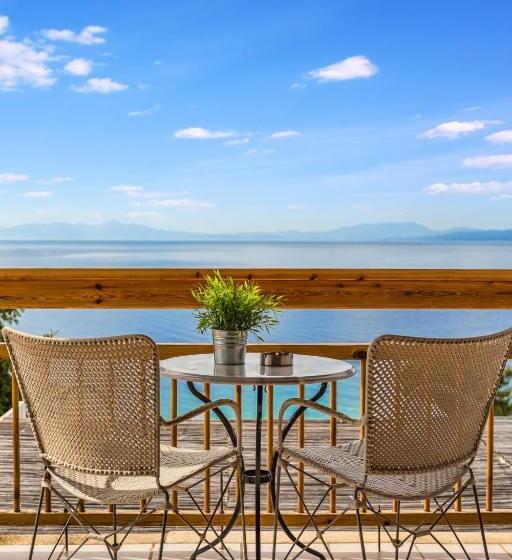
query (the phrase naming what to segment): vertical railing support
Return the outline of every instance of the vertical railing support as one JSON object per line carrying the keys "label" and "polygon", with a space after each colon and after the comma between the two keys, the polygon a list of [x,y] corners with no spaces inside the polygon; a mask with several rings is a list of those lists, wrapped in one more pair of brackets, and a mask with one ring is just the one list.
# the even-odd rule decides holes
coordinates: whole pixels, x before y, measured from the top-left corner
{"label": "vertical railing support", "polygon": [[[176,419],[178,415],[178,381],[175,379],[171,379],[171,407],[170,414],[171,420]],[[178,446],[178,425],[171,426],[171,444],[174,448]],[[178,508],[178,495],[177,491],[172,491],[172,499],[173,507],[176,511]]]}
{"label": "vertical railing support", "polygon": [[[299,417],[298,424],[298,447],[303,449],[305,442],[305,414],[303,414]],[[303,473],[304,465],[303,461],[298,463],[299,470],[297,480],[297,486],[300,493],[304,498],[304,475]],[[301,400],[305,398],[305,387],[302,383],[298,387],[298,396]],[[297,502],[297,511],[300,513],[304,513],[304,506],[302,501],[298,497]]]}
{"label": "vertical railing support", "polygon": [[[330,418],[329,424],[330,434],[330,446],[333,447],[337,445],[337,423],[335,418]],[[337,409],[337,381],[330,382],[330,407],[333,411]],[[329,500],[329,509],[330,513],[336,513],[336,490],[337,489],[333,488],[330,493]],[[336,477],[331,477],[330,482],[333,486],[336,482]]]}
{"label": "vertical railing support", "polygon": [[[211,442],[211,420],[210,411],[206,411],[204,415],[204,428],[203,441],[205,450],[209,450]],[[210,475],[210,471],[208,468],[205,472],[204,491],[204,510],[206,513],[210,513],[211,501],[211,491],[209,475]],[[210,384],[205,383],[203,389],[203,393],[209,400],[211,396]]]}
{"label": "vertical railing support", "polygon": [[[272,467],[274,448],[274,387],[270,385],[266,387],[267,393],[267,469],[271,472]],[[272,514],[273,510],[271,488],[271,486],[267,484],[267,512]]]}
{"label": "vertical railing support", "polygon": [[493,512],[493,490],[494,468],[494,405],[490,407],[487,423],[487,437],[486,460],[486,490],[485,503],[486,511]]}
{"label": "vertical railing support", "polygon": [[12,374],[12,384],[11,388],[12,396],[12,434],[13,456],[13,512],[20,512],[21,508],[20,503],[20,479],[20,435],[19,412],[19,388],[14,374]]}

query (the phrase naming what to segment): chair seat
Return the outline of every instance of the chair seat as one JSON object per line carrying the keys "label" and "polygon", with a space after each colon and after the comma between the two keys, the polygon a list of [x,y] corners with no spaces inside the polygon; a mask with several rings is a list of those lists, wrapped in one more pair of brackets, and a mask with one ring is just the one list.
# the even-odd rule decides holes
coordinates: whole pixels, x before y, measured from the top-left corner
{"label": "chair seat", "polygon": [[[124,504],[135,503],[143,499],[148,499],[161,493],[154,476],[150,475],[126,476],[100,475],[82,472],[58,466],[51,467],[52,481],[55,481],[69,493],[87,502],[102,504]],[[207,468],[236,457],[236,448],[219,447],[209,450],[202,450],[161,446],[160,465],[160,484],[167,488],[175,485],[203,471]]]}
{"label": "chair seat", "polygon": [[389,498],[404,500],[422,499],[436,496],[451,488],[467,472],[467,468],[463,465],[445,468],[434,471],[411,475],[369,475],[364,482],[364,441],[357,440],[337,447],[311,447],[305,448],[283,447],[282,457],[286,460],[302,461],[306,464],[340,480],[350,486],[362,488],[370,493]]}

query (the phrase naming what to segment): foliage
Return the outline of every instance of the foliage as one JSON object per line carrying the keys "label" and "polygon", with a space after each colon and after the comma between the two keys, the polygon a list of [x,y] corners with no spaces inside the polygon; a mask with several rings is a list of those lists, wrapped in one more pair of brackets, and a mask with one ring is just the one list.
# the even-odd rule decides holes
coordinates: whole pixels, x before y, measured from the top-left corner
{"label": "foliage", "polygon": [[219,271],[215,269],[214,274],[205,278],[205,285],[192,290],[192,294],[199,305],[194,314],[198,321],[197,329],[202,333],[209,329],[215,329],[229,331],[247,331],[254,335],[259,342],[263,340],[261,335],[263,331],[267,332],[278,324],[278,315],[282,297],[270,294],[264,294],[256,283],[249,280],[237,284],[232,277],[223,277]]}
{"label": "foliage", "polygon": [[[11,408],[11,377],[9,363],[7,360],[0,360],[0,416]],[[20,310],[0,310],[0,330],[7,325],[12,325],[17,323],[21,314]],[[0,332],[0,341],[3,340]]]}
{"label": "foliage", "polygon": [[497,393],[495,404],[495,414],[501,416],[512,415],[512,368],[507,368],[505,372],[503,380],[499,389]]}

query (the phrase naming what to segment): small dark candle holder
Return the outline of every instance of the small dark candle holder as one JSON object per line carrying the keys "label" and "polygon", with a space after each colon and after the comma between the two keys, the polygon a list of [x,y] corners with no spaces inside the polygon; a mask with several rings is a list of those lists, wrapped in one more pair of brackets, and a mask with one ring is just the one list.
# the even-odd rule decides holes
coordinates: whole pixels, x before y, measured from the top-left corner
{"label": "small dark candle holder", "polygon": [[268,367],[278,367],[289,366],[293,365],[293,354],[289,352],[265,352],[260,354],[260,365]]}

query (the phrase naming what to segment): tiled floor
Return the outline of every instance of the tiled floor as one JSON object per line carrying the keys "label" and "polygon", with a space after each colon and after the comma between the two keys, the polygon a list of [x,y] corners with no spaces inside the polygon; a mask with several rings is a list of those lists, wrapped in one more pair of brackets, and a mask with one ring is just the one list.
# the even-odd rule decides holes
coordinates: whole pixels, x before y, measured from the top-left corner
{"label": "tiled floor", "polygon": [[[119,555],[119,560],[156,560],[158,551],[157,545],[151,544],[125,544]],[[436,545],[430,544],[417,544],[409,560],[446,560],[450,557]],[[333,543],[329,546],[335,560],[360,560],[362,554],[358,543],[337,544]],[[195,547],[190,544],[166,544],[164,550],[164,560],[188,560]],[[82,548],[73,558],[80,560],[110,560],[106,548],[100,545],[89,545]],[[29,545],[5,545],[0,547],[0,560],[26,560],[28,556]],[[383,545],[382,552],[378,553],[376,543],[367,543],[367,560],[394,560],[394,552],[390,544]],[[512,544],[489,544],[489,553],[491,560],[512,560]],[[483,551],[481,545],[470,544],[465,545],[472,560],[480,560],[484,559]],[[36,548],[35,560],[42,560],[46,559],[52,547],[48,545],[41,545]],[[466,558],[458,545],[448,544],[447,547],[457,560]],[[228,546],[232,556],[236,560],[242,560],[242,553],[241,546],[233,544]],[[262,546],[263,560],[271,560],[272,545],[266,544]],[[289,547],[285,545],[278,545],[278,559],[283,559]],[[212,552],[200,556],[206,560],[218,559],[221,557]],[[250,544],[249,551],[249,560],[254,559],[254,547]],[[52,557],[61,560],[67,559],[67,554],[63,553]],[[406,559],[407,549],[400,552],[400,559]],[[301,558],[312,560],[312,556],[302,554]],[[231,560],[230,555],[226,552],[226,558]],[[294,554],[290,554],[289,559],[293,558]]]}

